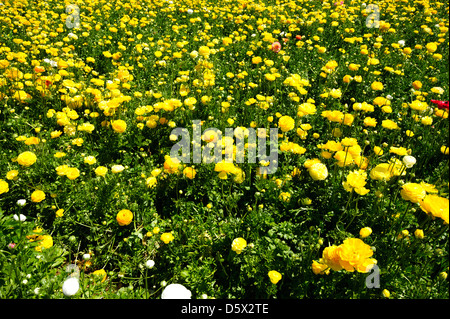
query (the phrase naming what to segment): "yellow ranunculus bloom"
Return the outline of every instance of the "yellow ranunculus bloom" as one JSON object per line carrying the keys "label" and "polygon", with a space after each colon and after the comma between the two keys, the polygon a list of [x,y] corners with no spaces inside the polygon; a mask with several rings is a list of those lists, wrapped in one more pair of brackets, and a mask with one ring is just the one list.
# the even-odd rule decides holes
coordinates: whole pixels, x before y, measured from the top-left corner
{"label": "yellow ranunculus bloom", "polygon": [[111,121],[111,125],[114,131],[118,133],[122,133],[126,131],[127,126],[126,122],[122,120],[114,120],[116,121]]}
{"label": "yellow ranunculus bloom", "polygon": [[272,283],[273,284],[277,284],[282,278],[282,276],[278,271],[272,270],[268,272],[268,274],[269,278]]}
{"label": "yellow ranunculus bloom", "polygon": [[236,252],[238,254],[242,253],[242,252],[245,248],[247,246],[247,242],[244,238],[240,237],[235,239],[234,239],[232,243],[232,250]]}
{"label": "yellow ranunculus bloom", "polygon": [[27,167],[31,166],[32,165],[36,162],[37,158],[35,154],[33,152],[27,151],[22,153],[17,157],[17,162],[21,165]]}
{"label": "yellow ranunculus bloom", "polygon": [[31,194],[31,198],[32,202],[38,203],[42,201],[46,198],[46,196],[44,192],[40,190],[36,190]]}
{"label": "yellow ranunculus bloom", "polygon": [[116,219],[120,226],[125,226],[129,225],[132,221],[133,217],[133,215],[131,211],[127,209],[121,209],[116,216]]}
{"label": "yellow ranunculus bloom", "polygon": [[9,186],[7,182],[1,179],[0,180],[0,195],[8,192],[9,190]]}
{"label": "yellow ranunculus bloom", "polygon": [[174,240],[174,237],[172,233],[168,232],[164,233],[160,236],[160,238],[165,244],[169,244],[170,242]]}
{"label": "yellow ranunculus bloom", "polygon": [[400,193],[403,199],[406,200],[410,201],[413,203],[417,203],[424,199],[426,195],[426,191],[425,190],[420,184],[414,183],[407,183],[402,186],[402,189]]}

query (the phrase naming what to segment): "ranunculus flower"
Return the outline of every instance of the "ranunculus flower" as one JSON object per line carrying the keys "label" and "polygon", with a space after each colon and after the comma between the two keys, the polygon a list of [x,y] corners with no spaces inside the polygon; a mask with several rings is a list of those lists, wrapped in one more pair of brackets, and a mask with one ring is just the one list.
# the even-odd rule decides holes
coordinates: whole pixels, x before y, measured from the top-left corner
{"label": "ranunculus flower", "polygon": [[44,200],[46,196],[44,192],[40,190],[36,190],[31,194],[31,198],[32,202],[38,203]]}
{"label": "ranunculus flower", "polygon": [[244,250],[247,245],[247,241],[243,238],[239,237],[239,238],[234,239],[232,243],[232,250],[239,254]]}
{"label": "ranunculus flower", "polygon": [[283,116],[279,118],[278,124],[279,126],[283,133],[291,130],[295,127],[295,121],[292,117],[288,116]]}
{"label": "ranunculus flower", "polygon": [[120,226],[126,226],[130,224],[133,218],[133,215],[131,211],[127,209],[121,209],[116,216],[116,219]]}
{"label": "ranunculus flower", "polygon": [[0,194],[7,193],[9,190],[9,184],[5,181],[1,179],[0,180]]}
{"label": "ranunculus flower", "polygon": [[22,153],[17,157],[17,162],[21,165],[27,167],[31,166],[32,165],[36,162],[37,158],[35,154],[33,152],[27,151]]}
{"label": "ranunculus flower", "polygon": [[271,50],[274,52],[278,53],[281,49],[281,44],[277,41],[273,43],[272,42]]}
{"label": "ranunculus flower", "polygon": [[170,242],[174,240],[174,237],[172,233],[168,232],[164,233],[160,236],[160,238],[165,244],[169,244]]}
{"label": "ranunculus flower", "polygon": [[416,162],[416,158],[412,156],[406,155],[405,157],[404,155],[402,162],[403,160],[404,165],[408,168],[410,168],[414,166]]}
{"label": "ranunculus flower", "polygon": [[70,277],[66,279],[63,284],[62,289],[64,295],[69,297],[74,295],[78,292],[80,285],[79,287],[79,282],[78,278],[72,277]]}
{"label": "ranunculus flower", "polygon": [[121,172],[126,168],[122,165],[113,165],[111,168],[112,173],[115,173],[116,174]]}
{"label": "ranunculus flower", "polygon": [[410,201],[413,203],[417,203],[423,199],[424,199],[426,195],[426,191],[425,190],[420,184],[414,183],[407,183],[402,186],[402,189],[400,193],[403,199],[406,200]]}
{"label": "ranunculus flower", "polygon": [[365,238],[369,236],[370,236],[371,232],[372,234],[372,229],[369,227],[363,227],[365,228],[361,228],[359,233],[361,238]]}
{"label": "ranunculus flower", "polygon": [[449,222],[449,199],[433,194],[428,194],[424,199],[420,201],[420,208],[425,212],[432,215],[434,217],[438,217],[444,220],[447,225]]}
{"label": "ranunculus flower", "polygon": [[95,169],[95,174],[98,176],[105,176],[108,170],[107,168],[103,166],[100,166]]}
{"label": "ranunculus flower", "polygon": [[277,284],[282,278],[282,276],[278,271],[272,270],[268,272],[268,277],[269,275],[270,280],[273,284]]}
{"label": "ranunculus flower", "polygon": [[326,179],[328,175],[328,171],[326,165],[322,163],[314,163],[308,170],[308,171],[311,177],[315,180],[324,180]]}
{"label": "ranunculus flower", "polygon": [[191,291],[187,289],[187,288],[180,284],[171,284],[167,286],[166,286],[163,291],[161,295],[161,299],[191,299],[192,293],[191,295]]}
{"label": "ranunculus flower", "polygon": [[127,126],[126,122],[122,120],[114,120],[116,121],[111,121],[111,125],[114,131],[118,133],[122,133],[126,131]]}
{"label": "ranunculus flower", "polygon": [[100,269],[95,271],[92,273],[94,276],[97,276],[97,278],[101,278],[101,282],[104,282],[106,280],[107,276],[107,274],[105,270],[104,269]]}

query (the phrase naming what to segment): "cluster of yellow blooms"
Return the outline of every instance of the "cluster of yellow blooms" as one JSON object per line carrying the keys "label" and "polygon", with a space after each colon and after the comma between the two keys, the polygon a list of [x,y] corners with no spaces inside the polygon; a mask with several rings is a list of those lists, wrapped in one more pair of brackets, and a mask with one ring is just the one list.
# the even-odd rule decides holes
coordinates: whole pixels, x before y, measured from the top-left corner
{"label": "cluster of yellow blooms", "polygon": [[348,238],[339,246],[334,245],[327,247],[323,250],[322,257],[319,261],[313,261],[312,269],[315,274],[329,274],[330,270],[338,271],[343,269],[350,272],[356,271],[364,273],[368,272],[377,261],[372,258],[373,252],[370,246],[364,243],[361,239],[355,238]]}

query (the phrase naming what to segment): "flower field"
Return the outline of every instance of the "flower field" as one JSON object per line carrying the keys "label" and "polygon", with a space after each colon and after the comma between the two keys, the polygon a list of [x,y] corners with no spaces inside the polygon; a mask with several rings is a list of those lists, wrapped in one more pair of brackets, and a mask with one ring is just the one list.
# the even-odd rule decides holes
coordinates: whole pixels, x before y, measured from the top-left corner
{"label": "flower field", "polygon": [[340,2],[271,0],[68,0],[62,1],[0,0],[0,299],[106,298],[153,299],[163,298],[224,299],[246,298],[383,299],[448,299],[449,243],[449,1],[419,0],[345,0]]}

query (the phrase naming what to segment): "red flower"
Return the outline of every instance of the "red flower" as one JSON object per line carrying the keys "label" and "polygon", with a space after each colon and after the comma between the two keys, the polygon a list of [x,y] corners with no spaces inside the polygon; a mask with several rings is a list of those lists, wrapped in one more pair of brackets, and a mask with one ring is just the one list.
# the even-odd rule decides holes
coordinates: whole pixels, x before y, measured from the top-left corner
{"label": "red flower", "polygon": [[47,88],[53,83],[49,80],[45,80],[45,84]]}
{"label": "red flower", "polygon": [[435,100],[431,100],[432,103],[436,104],[439,109],[445,109],[449,110],[449,101],[443,101]]}
{"label": "red flower", "polygon": [[296,35],[296,39],[299,40],[303,39],[302,38],[302,36],[300,35]]}

